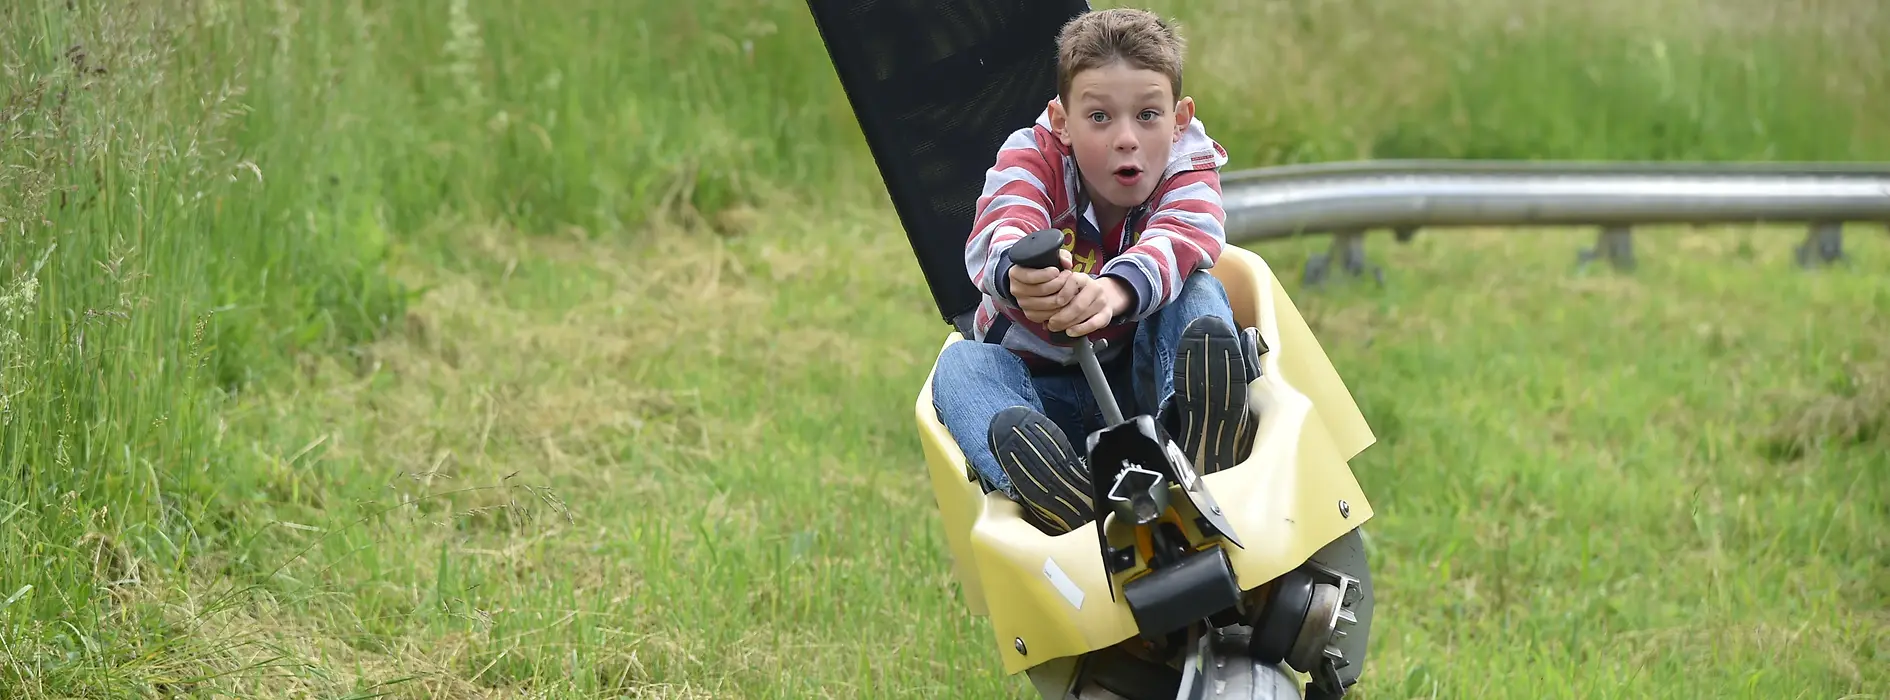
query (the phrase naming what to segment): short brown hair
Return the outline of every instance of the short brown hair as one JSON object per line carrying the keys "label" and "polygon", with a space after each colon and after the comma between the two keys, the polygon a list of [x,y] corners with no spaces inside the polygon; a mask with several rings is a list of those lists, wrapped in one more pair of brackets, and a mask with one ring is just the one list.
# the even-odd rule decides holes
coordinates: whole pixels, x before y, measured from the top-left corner
{"label": "short brown hair", "polygon": [[1185,43],[1175,28],[1153,13],[1132,8],[1114,8],[1081,14],[1064,25],[1058,38],[1058,96],[1067,100],[1075,76],[1082,71],[1106,66],[1118,60],[1126,61],[1133,67],[1162,73],[1170,80],[1173,96],[1178,100],[1182,94],[1182,74]]}

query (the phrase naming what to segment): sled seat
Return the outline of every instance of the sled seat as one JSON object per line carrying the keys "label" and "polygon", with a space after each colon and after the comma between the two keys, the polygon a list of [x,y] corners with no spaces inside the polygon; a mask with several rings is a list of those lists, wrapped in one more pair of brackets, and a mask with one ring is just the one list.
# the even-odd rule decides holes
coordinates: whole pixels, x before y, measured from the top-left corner
{"label": "sled seat", "polygon": [[[1239,327],[1256,326],[1269,351],[1261,357],[1262,375],[1250,383],[1251,404],[1258,415],[1254,449],[1242,464],[1201,478],[1246,548],[1228,551],[1241,590],[1251,590],[1301,565],[1323,546],[1364,523],[1373,513],[1347,462],[1375,441],[1361,413],[1310,329],[1265,261],[1250,251],[1229,245],[1210,272],[1225,286]],[[1000,492],[987,492],[932,407],[932,375],[928,373],[915,404],[918,428],[952,562],[953,574],[973,615],[988,616],[1007,673],[1014,674],[1056,659],[1067,659],[1119,643],[1139,633],[1127,605],[1112,594],[1092,523],[1056,537],[1044,534],[1023,518],[1021,507]],[[949,333],[939,351],[956,342],[972,342],[956,331]],[[1080,450],[1087,436],[1070,436]]]}

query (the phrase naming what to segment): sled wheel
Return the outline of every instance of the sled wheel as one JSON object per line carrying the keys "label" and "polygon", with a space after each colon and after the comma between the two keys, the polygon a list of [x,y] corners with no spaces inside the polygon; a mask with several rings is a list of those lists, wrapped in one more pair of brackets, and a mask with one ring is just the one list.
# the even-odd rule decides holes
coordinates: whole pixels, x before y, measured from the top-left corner
{"label": "sled wheel", "polygon": [[1244,626],[1232,626],[1217,629],[1209,633],[1206,641],[1201,680],[1194,688],[1183,688],[1179,700],[1301,700],[1299,683],[1278,664],[1266,663],[1250,655],[1251,629]]}
{"label": "sled wheel", "polygon": [[1117,645],[1092,653],[1086,661],[1076,698],[1109,697],[1093,690],[1102,690],[1124,700],[1175,700],[1180,687],[1181,672],[1167,665],[1154,662],[1131,653]]}

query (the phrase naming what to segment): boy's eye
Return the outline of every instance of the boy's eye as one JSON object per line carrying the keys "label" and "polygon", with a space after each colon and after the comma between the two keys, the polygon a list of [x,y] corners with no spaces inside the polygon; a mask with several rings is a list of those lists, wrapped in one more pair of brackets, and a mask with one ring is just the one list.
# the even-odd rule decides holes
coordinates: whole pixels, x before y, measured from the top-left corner
{"label": "boy's eye", "polygon": [[1101,112],[1093,112],[1089,115],[1092,123],[1099,123],[1107,119],[1107,116]]}
{"label": "boy's eye", "polygon": [[1160,113],[1156,110],[1152,109],[1148,109],[1143,111],[1140,116],[1144,120],[1153,120],[1159,117]]}

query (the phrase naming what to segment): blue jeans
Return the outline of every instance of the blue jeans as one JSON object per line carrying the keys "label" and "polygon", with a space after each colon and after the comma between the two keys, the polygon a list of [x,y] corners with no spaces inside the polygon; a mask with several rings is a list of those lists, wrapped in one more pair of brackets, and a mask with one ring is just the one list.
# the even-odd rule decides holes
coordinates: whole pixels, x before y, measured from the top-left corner
{"label": "blue jeans", "polygon": [[[949,345],[939,357],[933,379],[933,402],[938,415],[972,466],[988,485],[1014,498],[1016,494],[989,447],[988,430],[992,418],[1006,407],[1027,406],[1040,412],[1062,429],[1072,448],[1083,454],[1088,434],[1104,427],[1101,412],[1084,375],[1074,366],[1068,372],[1033,375],[1020,357],[999,345],[968,340]],[[1154,415],[1174,393],[1172,370],[1181,334],[1189,322],[1204,315],[1218,315],[1237,328],[1224,287],[1207,271],[1197,271],[1186,279],[1180,297],[1137,325],[1130,353],[1123,353],[1103,367],[1111,389],[1125,418],[1140,414]]]}

